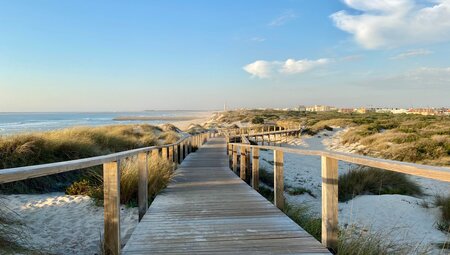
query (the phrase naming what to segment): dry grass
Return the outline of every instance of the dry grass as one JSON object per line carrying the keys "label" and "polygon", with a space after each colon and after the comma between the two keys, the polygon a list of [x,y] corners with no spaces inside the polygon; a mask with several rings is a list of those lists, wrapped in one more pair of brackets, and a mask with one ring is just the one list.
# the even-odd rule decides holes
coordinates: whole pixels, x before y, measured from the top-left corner
{"label": "dry grass", "polygon": [[435,205],[441,208],[441,218],[439,223],[438,221],[438,228],[442,231],[446,233],[450,233],[450,195],[445,196],[439,195],[435,197]]}
{"label": "dry grass", "polygon": [[339,176],[339,201],[344,202],[353,199],[356,195],[371,194],[375,195],[388,194],[397,194],[413,196],[418,196],[422,194],[420,186],[408,178],[405,174],[368,167],[358,167],[344,174]]}
{"label": "dry grass", "polygon": [[0,254],[18,254],[16,253],[28,254],[32,252],[23,245],[27,243],[28,236],[24,230],[22,225],[17,215],[6,207],[4,203],[0,197]]}
{"label": "dry grass", "polygon": [[[148,125],[123,125],[121,126],[89,127],[80,127],[46,132],[0,137],[0,169],[64,161],[96,156],[142,147],[155,145],[159,142],[157,138],[161,132],[160,128]],[[55,191],[61,191],[74,181],[78,180],[87,171],[76,171],[56,175],[43,177],[7,184],[0,185],[1,192],[18,193],[42,192]]]}
{"label": "dry grass", "polygon": [[[138,173],[138,166],[136,158],[127,159],[121,162],[120,199],[121,203],[131,206],[137,206],[138,186],[138,182],[139,178]],[[158,157],[149,159],[148,195],[151,200],[162,190],[167,186],[174,174],[174,168],[173,163],[165,159]],[[86,178],[69,186],[66,191],[66,194],[71,195],[86,195],[96,199],[98,204],[103,200],[103,183],[101,174],[95,173]]]}
{"label": "dry grass", "polygon": [[341,231],[340,230],[338,244],[338,255],[394,255],[417,254],[429,254],[430,248],[419,243],[411,243],[407,241],[400,243],[397,241],[393,241],[387,236],[389,233],[368,231],[364,231],[351,227],[345,230]]}

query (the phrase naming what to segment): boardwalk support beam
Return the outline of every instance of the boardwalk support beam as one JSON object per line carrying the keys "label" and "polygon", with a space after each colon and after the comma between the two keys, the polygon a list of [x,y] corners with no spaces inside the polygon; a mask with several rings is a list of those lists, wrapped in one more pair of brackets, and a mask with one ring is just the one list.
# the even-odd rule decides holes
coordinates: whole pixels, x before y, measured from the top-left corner
{"label": "boardwalk support beam", "polygon": [[252,148],[252,179],[251,183],[253,188],[258,191],[259,189],[259,148]]}
{"label": "boardwalk support beam", "polygon": [[324,156],[321,157],[322,173],[322,244],[333,251],[337,252],[338,232],[338,160]]}
{"label": "boardwalk support beam", "polygon": [[148,153],[139,153],[138,156],[138,177],[139,175],[138,184],[138,202],[139,218],[140,222],[142,218],[146,212],[148,208]]}
{"label": "boardwalk support beam", "polygon": [[104,192],[104,249],[106,254],[111,255],[116,255],[120,254],[121,243],[120,240],[120,161],[115,162],[111,162],[103,164]]}
{"label": "boardwalk support beam", "polygon": [[283,161],[284,161],[283,151],[275,150],[274,153],[274,202],[275,206],[282,210],[284,209],[284,175],[283,173],[284,169],[284,165]]}

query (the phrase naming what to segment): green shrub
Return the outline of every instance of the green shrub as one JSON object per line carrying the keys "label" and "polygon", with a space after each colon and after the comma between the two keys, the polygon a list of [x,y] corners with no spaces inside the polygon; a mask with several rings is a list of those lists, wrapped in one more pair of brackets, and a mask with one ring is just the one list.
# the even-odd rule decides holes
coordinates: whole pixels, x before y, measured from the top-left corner
{"label": "green shrub", "polygon": [[304,205],[294,206],[290,206],[292,205],[285,203],[284,213],[300,226],[307,232],[313,236],[313,237],[319,241],[321,240],[321,216],[315,214],[311,212],[310,208]]}
{"label": "green shrub", "polygon": [[288,187],[287,189],[287,193],[294,196],[297,195],[308,194],[312,197],[316,198],[316,195],[312,193],[313,192],[309,189],[308,189],[301,187]]}
{"label": "green shrub", "polygon": [[264,118],[263,118],[259,116],[256,116],[252,118],[251,123],[254,124],[264,124]]}
{"label": "green shrub", "polygon": [[397,194],[414,196],[421,195],[422,191],[419,185],[412,181],[405,175],[400,173],[368,167],[358,167],[344,174],[339,177],[339,201],[343,202],[351,199],[358,195],[367,194],[373,194],[377,195],[386,194]]}
{"label": "green shrub", "polygon": [[270,172],[263,168],[260,168],[259,175],[259,177],[260,181],[272,188],[274,187],[274,176],[273,172]]}

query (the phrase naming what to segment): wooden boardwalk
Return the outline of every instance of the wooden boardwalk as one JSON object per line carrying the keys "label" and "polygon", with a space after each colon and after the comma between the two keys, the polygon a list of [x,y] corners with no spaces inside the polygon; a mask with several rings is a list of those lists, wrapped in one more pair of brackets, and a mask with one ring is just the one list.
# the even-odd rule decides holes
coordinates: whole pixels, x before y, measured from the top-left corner
{"label": "wooden boardwalk", "polygon": [[176,178],[162,194],[158,195],[124,247],[122,254],[178,254],[182,253],[193,254],[329,254],[328,250],[273,205],[234,174],[228,167],[225,140],[220,138],[213,138],[195,153],[189,155],[182,163],[178,169]]}

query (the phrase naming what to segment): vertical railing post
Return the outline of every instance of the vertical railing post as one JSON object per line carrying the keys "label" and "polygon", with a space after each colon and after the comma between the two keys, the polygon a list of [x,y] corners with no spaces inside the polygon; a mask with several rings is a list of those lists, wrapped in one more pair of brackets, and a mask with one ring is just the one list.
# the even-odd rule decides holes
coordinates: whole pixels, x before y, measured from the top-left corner
{"label": "vertical railing post", "polygon": [[167,159],[168,157],[168,149],[167,147],[163,147],[161,150],[161,156],[163,159]]}
{"label": "vertical railing post", "polygon": [[116,255],[120,254],[121,243],[120,238],[120,161],[115,162],[110,162],[103,164],[103,174],[104,196],[104,249],[106,254],[111,255]]}
{"label": "vertical railing post", "polygon": [[328,248],[332,249],[333,251],[337,252],[338,233],[338,160],[324,156],[321,157],[322,173],[322,244]]}
{"label": "vertical railing post", "polygon": [[231,146],[233,147],[232,150],[233,150],[232,153],[232,169],[236,174],[237,172],[238,157],[238,153],[237,149],[239,147],[236,145]]}
{"label": "vertical railing post", "polygon": [[174,146],[169,146],[168,151],[168,157],[170,162],[174,162]]}
{"label": "vertical railing post", "polygon": [[283,151],[275,150],[274,153],[274,202],[275,206],[282,210],[283,209],[284,209],[284,175],[284,160]]}
{"label": "vertical railing post", "polygon": [[139,221],[140,221],[146,212],[148,208],[148,153],[144,152],[138,154],[138,173],[139,177],[138,182],[138,201]]}
{"label": "vertical railing post", "polygon": [[241,146],[240,149],[240,178],[245,181],[246,179],[247,162],[247,158],[246,154],[247,148],[243,146]]}
{"label": "vertical railing post", "polygon": [[178,166],[179,162],[179,145],[177,144],[178,145],[174,145],[174,161]]}
{"label": "vertical railing post", "polygon": [[179,146],[180,149],[179,160],[180,165],[184,159],[184,142],[185,141],[181,142]]}
{"label": "vertical railing post", "polygon": [[253,147],[252,150],[252,182],[251,180],[252,186],[253,188],[258,191],[259,189],[259,148]]}

